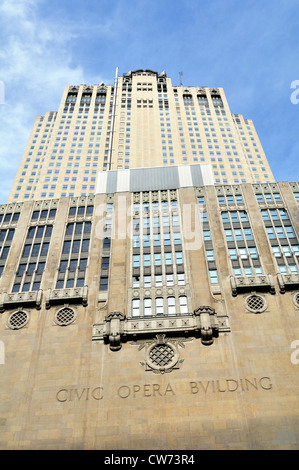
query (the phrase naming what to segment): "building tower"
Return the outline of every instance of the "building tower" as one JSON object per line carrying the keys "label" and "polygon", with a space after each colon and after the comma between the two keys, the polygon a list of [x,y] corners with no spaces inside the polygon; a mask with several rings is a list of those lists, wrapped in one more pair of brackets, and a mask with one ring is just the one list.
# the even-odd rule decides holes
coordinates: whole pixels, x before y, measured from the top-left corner
{"label": "building tower", "polygon": [[229,184],[274,182],[273,176],[252,121],[231,113],[223,88],[174,86],[165,72],[159,74],[150,70],[136,70],[116,77],[114,85],[94,85],[66,86],[58,110],[36,118],[14,181],[7,202],[16,202],[26,200],[91,195],[95,194],[97,175],[100,171],[145,167],[193,164],[211,164],[215,184]]}

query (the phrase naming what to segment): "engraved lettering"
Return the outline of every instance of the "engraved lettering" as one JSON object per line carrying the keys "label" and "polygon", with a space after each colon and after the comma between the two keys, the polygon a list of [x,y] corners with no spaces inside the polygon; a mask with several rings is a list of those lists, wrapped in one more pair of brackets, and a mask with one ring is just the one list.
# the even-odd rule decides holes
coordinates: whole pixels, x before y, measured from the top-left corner
{"label": "engraved lettering", "polygon": [[265,390],[272,390],[272,385],[270,377],[262,377],[260,378],[253,378],[249,379],[247,378],[243,378],[238,380],[232,379],[215,380],[204,382],[200,381],[196,382],[189,382],[190,386],[190,393],[195,395],[200,391],[205,394],[210,393],[217,393],[234,392],[238,390],[245,392],[249,391],[253,389],[258,390],[260,389]]}
{"label": "engraved lettering", "polygon": [[[64,389],[62,389],[57,392],[56,397],[57,401],[62,402],[68,401],[67,400],[68,394],[68,390]],[[66,392],[66,396],[64,395]]]}
{"label": "engraved lettering", "polygon": [[130,394],[130,388],[127,386],[121,386],[118,390],[118,395],[122,398],[127,398]]}
{"label": "engraved lettering", "polygon": [[176,395],[175,394],[170,384],[168,384],[165,392],[165,396],[167,393],[171,393],[172,395]]}
{"label": "engraved lettering", "polygon": [[[227,390],[229,391],[233,391],[237,390],[237,389],[239,385],[237,381],[233,379],[228,379],[226,380],[227,386]],[[232,387],[234,388],[230,388],[230,383],[233,383]]]}
{"label": "engraved lettering", "polygon": [[226,390],[225,389],[223,390],[220,389],[219,380],[217,380],[218,390],[220,392],[225,392]]}
{"label": "engraved lettering", "polygon": [[[249,384],[257,390],[258,388],[256,378],[254,379],[255,383],[252,383],[249,379],[245,379],[245,381],[248,385]],[[248,387],[247,385],[247,389],[248,391]]]}
{"label": "engraved lettering", "polygon": [[160,390],[160,385],[158,384],[153,384],[153,396],[155,396],[155,392],[156,392],[161,396],[162,396]]}
{"label": "engraved lettering", "polygon": [[137,394],[140,390],[140,386],[138,385],[134,385],[133,388],[133,395],[135,399],[136,396],[136,392]]}
{"label": "engraved lettering", "polygon": [[[269,377],[262,377],[259,382],[260,385],[264,390],[268,390],[272,389],[272,385],[271,381]],[[264,383],[265,379],[268,383],[268,386],[263,385],[262,380]]]}
{"label": "engraved lettering", "polygon": [[[198,387],[196,383],[197,382],[190,382],[191,389],[191,393],[193,394],[197,394],[198,392]],[[199,383],[201,383],[200,381]]]}
{"label": "engraved lettering", "polygon": [[92,390],[92,396],[95,400],[99,400],[103,399],[103,387],[97,387]]}
{"label": "engraved lettering", "polygon": [[201,382],[198,383],[202,386],[202,387],[205,393],[207,393],[208,388],[210,383],[210,381],[208,381],[205,388],[204,384]]}

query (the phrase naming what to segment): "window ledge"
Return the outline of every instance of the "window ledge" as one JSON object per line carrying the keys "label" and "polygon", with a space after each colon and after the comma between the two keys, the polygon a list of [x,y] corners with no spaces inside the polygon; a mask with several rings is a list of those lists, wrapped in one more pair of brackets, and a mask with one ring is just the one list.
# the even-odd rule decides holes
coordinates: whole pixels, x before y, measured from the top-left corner
{"label": "window ledge", "polygon": [[37,291],[32,291],[17,293],[4,293],[0,301],[0,312],[4,312],[6,307],[11,308],[15,306],[34,306],[37,310],[41,310],[41,304],[43,292],[41,289]]}
{"label": "window ledge", "polygon": [[271,275],[264,275],[262,276],[255,276],[237,277],[231,276],[230,283],[231,283],[232,295],[236,296],[241,293],[253,290],[251,289],[257,290],[270,291],[271,295],[275,293],[275,287]]}
{"label": "window ledge", "polygon": [[95,324],[93,327],[93,335],[92,340],[97,343],[102,342],[110,344],[110,349],[115,351],[121,349],[123,342],[130,340],[136,341],[140,338],[149,337],[154,337],[158,334],[164,333],[168,336],[200,337],[203,344],[208,345],[212,344],[214,340],[213,338],[218,337],[219,333],[226,333],[230,331],[227,316],[218,317],[214,309],[206,306],[198,307],[192,314],[165,316],[155,316],[128,318],[120,312],[112,312],[107,315],[103,324]]}
{"label": "window ledge", "polygon": [[63,304],[67,302],[80,303],[84,306],[87,306],[88,290],[88,285],[83,287],[74,288],[58,289],[49,289],[46,294],[46,309],[50,308],[54,304]]}

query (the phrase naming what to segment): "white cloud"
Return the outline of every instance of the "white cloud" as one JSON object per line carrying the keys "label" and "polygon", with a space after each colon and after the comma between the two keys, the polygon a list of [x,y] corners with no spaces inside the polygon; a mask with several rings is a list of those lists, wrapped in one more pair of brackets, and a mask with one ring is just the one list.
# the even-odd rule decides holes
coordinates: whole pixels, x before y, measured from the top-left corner
{"label": "white cloud", "polygon": [[[4,0],[0,6],[0,39],[2,44],[0,52],[1,72],[0,80],[5,84],[5,103],[0,105],[0,203],[5,203],[8,193],[36,116],[58,108],[64,87],[68,84],[86,83],[84,72],[80,64],[73,66],[74,59],[70,53],[70,45],[76,34],[72,30],[72,26],[52,22],[40,14],[39,6],[43,4],[38,0]],[[90,76],[88,81],[92,84],[103,80],[99,77],[91,81]]]}

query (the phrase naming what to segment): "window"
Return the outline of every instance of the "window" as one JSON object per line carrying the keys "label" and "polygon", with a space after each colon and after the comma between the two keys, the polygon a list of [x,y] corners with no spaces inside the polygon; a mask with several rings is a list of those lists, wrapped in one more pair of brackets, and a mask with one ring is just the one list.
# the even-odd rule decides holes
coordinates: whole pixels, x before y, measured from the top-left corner
{"label": "window", "polygon": [[133,255],[133,267],[140,267],[140,256],[138,255]]}
{"label": "window", "polygon": [[218,284],[219,280],[218,282],[218,277],[217,270],[210,270],[209,272],[209,276],[211,284]]}
{"label": "window", "polygon": [[151,316],[152,312],[152,299],[150,298],[145,298],[144,301],[144,316]]}
{"label": "window", "polygon": [[161,253],[155,253],[154,256],[154,262],[155,266],[161,266]]}
{"label": "window", "polygon": [[168,265],[172,265],[172,253],[165,253],[165,264]]}
{"label": "window", "polygon": [[176,264],[180,265],[183,264],[183,253],[181,252],[175,252],[176,262]]}
{"label": "window", "polygon": [[100,282],[100,291],[107,291],[108,289],[108,277],[101,277]]}
{"label": "window", "polygon": [[156,315],[158,316],[162,316],[164,314],[163,299],[162,297],[158,297],[158,299],[157,297],[155,301],[156,307]]}
{"label": "window", "polygon": [[105,270],[109,269],[109,265],[110,259],[109,257],[103,257],[102,260],[102,264],[101,268]]}
{"label": "window", "polygon": [[147,267],[151,266],[151,255],[149,254],[144,254],[143,257],[143,264],[146,268]]}
{"label": "window", "polygon": [[133,299],[132,302],[132,317],[139,317],[140,315],[140,299]]}
{"label": "window", "polygon": [[176,313],[175,301],[175,297],[168,297],[167,299],[168,315],[175,315]]}
{"label": "window", "polygon": [[180,296],[179,299],[180,310],[180,314],[187,314],[188,312],[187,297],[185,296]]}

